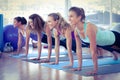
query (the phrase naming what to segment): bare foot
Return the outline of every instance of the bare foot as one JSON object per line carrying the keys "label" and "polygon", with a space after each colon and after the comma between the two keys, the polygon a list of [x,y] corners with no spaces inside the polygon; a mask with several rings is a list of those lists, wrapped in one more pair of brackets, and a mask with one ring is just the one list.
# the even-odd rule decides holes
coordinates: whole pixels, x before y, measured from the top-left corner
{"label": "bare foot", "polygon": [[79,68],[72,68],[71,71],[81,71],[81,67],[77,67]]}
{"label": "bare foot", "polygon": [[57,62],[50,62],[49,64],[53,65],[57,65],[59,63]]}
{"label": "bare foot", "polygon": [[93,70],[94,71],[87,72],[87,75],[97,75],[97,71]]}
{"label": "bare foot", "polygon": [[114,60],[118,60],[117,52],[115,51],[113,51],[113,58]]}

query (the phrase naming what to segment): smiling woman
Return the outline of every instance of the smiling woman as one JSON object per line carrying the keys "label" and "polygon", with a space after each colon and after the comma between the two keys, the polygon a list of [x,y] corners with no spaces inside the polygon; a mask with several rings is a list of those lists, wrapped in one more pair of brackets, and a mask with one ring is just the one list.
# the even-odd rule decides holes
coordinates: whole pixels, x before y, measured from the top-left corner
{"label": "smiling woman", "polygon": [[[76,50],[78,58],[78,68],[74,70],[81,70],[82,68],[82,49],[81,44],[82,42],[90,45],[90,49],[91,55],[93,60],[94,68],[92,72],[89,73],[92,74],[97,74],[98,69],[97,54],[97,46],[101,47],[102,48],[112,52],[114,56],[114,60],[117,60],[118,59],[116,54],[113,52],[116,51],[119,53],[120,53],[120,50],[118,49],[116,49],[119,48],[120,48],[120,33],[114,31],[108,30],[101,30],[100,28],[96,27],[96,25],[92,23],[88,22],[85,21],[85,13],[83,8],[75,7],[71,7],[69,10],[69,20],[71,25],[74,25],[73,27],[74,27],[75,36],[76,44]],[[114,46],[117,47],[117,48],[115,48],[114,47]],[[108,48],[110,49],[107,49]]]}

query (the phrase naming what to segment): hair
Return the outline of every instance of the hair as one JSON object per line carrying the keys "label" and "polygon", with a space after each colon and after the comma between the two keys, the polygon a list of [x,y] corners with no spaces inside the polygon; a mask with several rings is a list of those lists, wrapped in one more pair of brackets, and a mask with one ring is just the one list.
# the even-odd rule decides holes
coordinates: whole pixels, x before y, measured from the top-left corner
{"label": "hair", "polygon": [[18,16],[18,17],[13,18],[18,21],[16,22],[21,22],[22,25],[26,25],[27,24],[27,20],[23,17]]}
{"label": "hair", "polygon": [[65,29],[69,27],[70,25],[66,22],[68,21],[65,21],[63,17],[62,17],[60,13],[51,13],[47,16],[49,16],[53,17],[54,21],[58,20],[57,28],[58,27],[61,29]]}
{"label": "hair", "polygon": [[56,13],[51,13],[47,16],[49,16],[53,17],[54,21],[61,19],[60,18],[60,16]]}
{"label": "hair", "polygon": [[80,21],[84,22],[85,20],[85,13],[83,8],[76,7],[72,7],[68,10],[70,11],[74,11],[75,12],[77,16],[81,16],[81,20]]}
{"label": "hair", "polygon": [[[43,30],[45,22],[42,18],[42,17],[37,14],[33,14],[29,16],[30,17],[28,18],[33,20],[33,26],[36,28],[34,30],[39,32],[40,31],[41,32]],[[28,26],[31,31],[32,29],[29,23],[28,22]]]}

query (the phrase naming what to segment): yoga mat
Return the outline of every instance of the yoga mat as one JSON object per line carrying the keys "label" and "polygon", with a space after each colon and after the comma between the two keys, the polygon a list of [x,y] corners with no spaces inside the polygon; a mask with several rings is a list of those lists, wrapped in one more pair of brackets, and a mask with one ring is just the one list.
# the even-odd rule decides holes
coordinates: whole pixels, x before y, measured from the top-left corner
{"label": "yoga mat", "polygon": [[[60,55],[59,60],[60,61],[69,61],[69,57],[64,55]],[[30,58],[31,59],[23,59],[21,60],[26,61],[36,63],[41,63],[40,60],[34,60]],[[55,60],[55,56],[53,56],[52,58],[51,56],[50,62],[54,62]],[[77,56],[73,56],[74,60],[77,60]],[[45,58],[40,58],[43,59],[47,59]]]}
{"label": "yoga mat", "polygon": [[[38,52],[36,48],[36,50],[30,49],[29,48],[29,53],[27,57],[28,58],[34,58],[38,56]],[[42,48],[41,55],[41,57],[46,56],[48,56],[48,49],[46,49]],[[10,55],[12,54],[8,55],[14,58],[24,58],[25,52],[24,54],[22,53],[18,55]],[[67,55],[67,52],[66,52],[64,47],[60,47],[60,55]],[[51,56],[55,56],[55,51],[56,50],[52,49],[52,53]]]}
{"label": "yoga mat", "polygon": [[[26,61],[34,63],[41,63],[40,60],[33,60],[34,57],[30,57],[30,58],[25,59],[27,58],[21,60]],[[59,57],[59,61],[69,61],[69,57],[66,55],[60,55]],[[83,53],[82,55],[83,59],[91,59],[91,55],[89,54],[87,54]],[[55,60],[55,56],[51,56],[50,62],[56,61]],[[73,55],[73,59],[76,60],[77,60],[77,56],[75,55]],[[46,59],[48,57],[46,56],[42,56],[41,59]],[[104,56],[104,58],[107,57],[111,57],[109,56]]]}
{"label": "yoga mat", "polygon": [[[107,57],[109,58],[104,58],[98,59],[98,61],[99,69],[98,74],[103,75],[101,74],[106,74],[120,72],[120,70],[119,66],[115,66],[118,65],[120,65],[120,58],[116,61],[114,61],[112,57]],[[58,63],[60,64],[56,65],[51,65],[47,63],[41,63],[41,65],[47,67],[59,70],[64,70],[65,71],[74,73],[82,75],[87,76],[86,72],[92,70],[93,66],[93,64],[92,59],[83,59],[82,70],[83,71],[74,71],[76,72],[70,71],[70,68],[63,68],[63,66],[65,66],[69,64],[69,61],[63,61]],[[74,60],[74,66],[72,67],[76,68],[78,65],[78,61],[76,60]],[[114,67],[117,67],[117,70],[115,70],[116,68]],[[112,71],[113,70],[115,71]]]}
{"label": "yoga mat", "polygon": [[[120,67],[119,69],[120,65],[120,64],[115,64],[113,65],[108,65],[98,66],[98,73],[95,75],[103,75],[107,74],[116,73],[120,72]],[[91,72],[89,71],[93,70],[93,67],[85,67],[84,69],[83,67],[81,71],[75,71],[65,70],[63,71],[67,72],[79,75],[88,76],[95,76],[93,75],[88,75],[87,72]]]}

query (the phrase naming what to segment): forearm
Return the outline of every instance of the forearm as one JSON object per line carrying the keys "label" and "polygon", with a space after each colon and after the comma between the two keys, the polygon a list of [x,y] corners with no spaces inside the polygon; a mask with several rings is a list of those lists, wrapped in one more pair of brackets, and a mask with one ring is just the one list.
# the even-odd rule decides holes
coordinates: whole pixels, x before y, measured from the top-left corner
{"label": "forearm", "polygon": [[19,53],[21,48],[21,40],[22,36],[19,32],[18,35],[18,40],[17,49],[17,53]]}
{"label": "forearm", "polygon": [[60,43],[58,35],[55,39],[55,49],[56,59],[56,63],[58,63],[59,59],[59,41]]}
{"label": "forearm", "polygon": [[94,66],[94,70],[97,71],[98,69],[98,63],[97,54],[96,47],[95,49],[91,49],[92,57]]}
{"label": "forearm", "polygon": [[72,41],[70,37],[67,37],[67,46],[68,54],[70,61],[70,65],[73,66],[73,59],[72,50],[72,46],[71,48],[72,44]]}
{"label": "forearm", "polygon": [[40,43],[38,43],[38,58],[42,57],[41,56],[42,44]]}
{"label": "forearm", "polygon": [[17,49],[17,53],[19,53],[21,48],[21,43],[19,41],[17,45],[18,46]]}
{"label": "forearm", "polygon": [[48,59],[50,59],[52,50],[52,45],[48,45]]}
{"label": "forearm", "polygon": [[78,50],[77,48],[76,52],[78,60],[78,67],[80,67],[81,69],[82,65],[82,49],[80,49]]}
{"label": "forearm", "polygon": [[58,57],[59,54],[59,45],[55,45],[55,52]]}
{"label": "forearm", "polygon": [[52,49],[52,41],[51,36],[48,36],[48,59],[50,60]]}
{"label": "forearm", "polygon": [[25,46],[26,48],[26,55],[28,55],[29,48],[29,44],[27,42]]}

